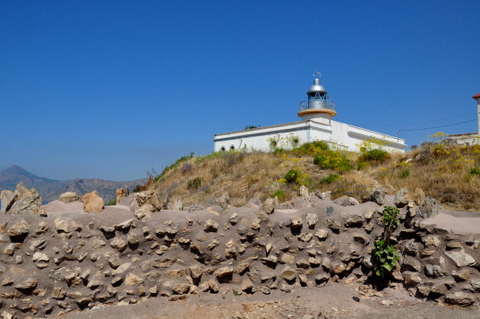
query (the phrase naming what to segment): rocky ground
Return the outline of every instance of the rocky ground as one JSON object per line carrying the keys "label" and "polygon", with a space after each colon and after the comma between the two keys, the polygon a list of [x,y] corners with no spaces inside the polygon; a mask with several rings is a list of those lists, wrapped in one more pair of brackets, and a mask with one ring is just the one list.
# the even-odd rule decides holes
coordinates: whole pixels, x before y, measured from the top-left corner
{"label": "rocky ground", "polygon": [[378,295],[367,298],[358,293],[358,285],[339,283],[333,283],[320,288],[301,288],[288,293],[277,291],[273,292],[269,295],[259,294],[249,295],[243,294],[238,296],[218,294],[211,294],[207,296],[188,296],[150,299],[134,305],[123,304],[111,305],[100,305],[82,312],[76,311],[56,317],[66,319],[112,318],[121,319],[143,318],[150,319],[166,319],[171,318],[188,319],[192,318],[205,319],[278,319],[282,318],[301,319],[387,319],[391,318],[414,319],[480,319],[480,310],[477,306],[464,308],[452,306],[432,301],[427,302],[411,296],[403,289],[388,288]]}

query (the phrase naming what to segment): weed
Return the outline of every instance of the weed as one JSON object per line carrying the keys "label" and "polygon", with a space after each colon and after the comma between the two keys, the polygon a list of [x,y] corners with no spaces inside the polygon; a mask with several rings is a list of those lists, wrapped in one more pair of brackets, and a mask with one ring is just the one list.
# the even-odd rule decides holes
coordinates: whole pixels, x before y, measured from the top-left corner
{"label": "weed", "polygon": [[406,169],[402,171],[400,175],[401,178],[405,178],[409,176],[410,176],[410,171],[407,169]]}
{"label": "weed", "polygon": [[190,190],[196,190],[201,186],[202,182],[201,178],[199,177],[197,177],[193,179],[188,181],[187,189],[188,188]]}
{"label": "weed", "polygon": [[378,149],[374,149],[363,152],[357,160],[358,160],[358,162],[382,163],[386,160],[390,158],[390,154],[386,151]]}
{"label": "weed", "polygon": [[389,280],[389,277],[400,259],[399,255],[396,249],[393,245],[390,245],[390,239],[393,232],[398,224],[398,218],[400,213],[399,209],[390,206],[386,206],[383,211],[383,216],[384,230],[381,239],[375,242],[375,247],[372,253],[373,261],[374,263],[375,279],[377,286],[381,288],[385,287]]}
{"label": "weed", "polygon": [[480,175],[480,169],[476,168],[472,168],[469,173],[472,175]]}
{"label": "weed", "polygon": [[329,184],[333,183],[333,182],[341,177],[341,175],[335,174],[330,174],[328,177],[324,178],[320,181],[320,184]]}
{"label": "weed", "polygon": [[273,198],[277,197],[280,202],[284,200],[285,196],[285,194],[283,190],[278,190],[274,192],[271,197]]}

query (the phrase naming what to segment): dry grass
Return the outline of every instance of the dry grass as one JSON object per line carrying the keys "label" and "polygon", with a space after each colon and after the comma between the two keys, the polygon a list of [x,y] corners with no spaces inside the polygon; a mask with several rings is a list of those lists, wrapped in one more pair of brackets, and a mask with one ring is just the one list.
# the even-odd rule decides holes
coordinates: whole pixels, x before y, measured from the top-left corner
{"label": "dry grass", "polygon": [[[209,205],[224,192],[228,192],[233,205],[242,206],[256,196],[262,201],[276,193],[285,201],[297,196],[300,186],[305,184],[310,190],[331,191],[333,199],[342,195],[352,196],[360,200],[381,185],[388,193],[393,194],[401,188],[405,187],[412,193],[418,188],[422,188],[427,196],[432,196],[447,208],[461,210],[480,211],[480,173],[472,170],[480,167],[480,147],[451,146],[436,144],[427,148],[403,154],[393,154],[383,163],[371,162],[362,169],[339,173],[334,170],[323,170],[313,164],[313,154],[301,154],[291,151],[283,151],[278,154],[266,153],[219,153],[204,157],[188,157],[180,161],[164,172],[146,187],[156,189],[162,197],[169,196],[171,202],[182,199],[185,206],[196,205]],[[288,183],[284,177],[289,170],[296,170],[299,174],[298,182]],[[333,173],[342,176],[331,183],[323,184],[319,182]],[[355,167],[359,164],[354,161],[360,154],[350,153],[347,158],[352,159]]]}

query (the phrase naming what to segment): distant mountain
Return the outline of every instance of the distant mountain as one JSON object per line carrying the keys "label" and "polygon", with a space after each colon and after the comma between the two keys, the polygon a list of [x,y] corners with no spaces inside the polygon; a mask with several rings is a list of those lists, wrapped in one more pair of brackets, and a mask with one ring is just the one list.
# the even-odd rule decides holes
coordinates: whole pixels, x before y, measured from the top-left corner
{"label": "distant mountain", "polygon": [[14,191],[19,182],[23,182],[27,188],[34,188],[38,191],[44,202],[47,202],[58,199],[59,195],[65,192],[75,192],[81,196],[92,191],[96,190],[106,203],[115,197],[117,188],[127,188],[131,191],[138,185],[143,185],[147,179],[140,179],[132,181],[123,181],[119,182],[100,179],[82,179],[78,178],[73,180],[54,180],[37,176],[16,165],[12,165],[6,169],[0,171],[0,190],[9,190]]}

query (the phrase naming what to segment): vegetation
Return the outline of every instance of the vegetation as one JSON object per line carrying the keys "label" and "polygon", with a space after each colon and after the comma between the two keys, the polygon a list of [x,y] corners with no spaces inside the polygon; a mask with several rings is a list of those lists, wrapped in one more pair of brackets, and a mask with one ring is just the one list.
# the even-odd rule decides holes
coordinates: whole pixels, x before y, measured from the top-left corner
{"label": "vegetation", "polygon": [[480,145],[467,146],[449,144],[447,140],[441,138],[442,134],[435,134],[431,141],[423,143],[415,149],[403,154],[388,154],[382,144],[370,142],[362,144],[360,153],[346,152],[325,141],[317,141],[294,146],[297,140],[293,134],[287,138],[272,140],[277,147],[270,153],[233,151],[212,153],[206,156],[197,157],[192,154],[183,157],[164,169],[161,174],[152,177],[149,183],[136,190],[155,189],[163,196],[169,195],[171,201],[182,199],[186,205],[211,203],[213,198],[218,197],[224,192],[228,192],[233,205],[242,206],[257,195],[262,201],[271,196],[278,197],[280,201],[287,201],[298,195],[299,186],[304,185],[311,191],[317,190],[321,192],[331,191],[334,199],[342,195],[352,196],[360,201],[381,185],[388,194],[395,194],[397,190],[406,187],[413,193],[417,187],[423,189],[426,195],[436,199],[447,209],[480,211]]}
{"label": "vegetation", "polygon": [[392,272],[397,264],[400,258],[395,246],[390,245],[390,239],[393,232],[398,224],[399,209],[390,206],[386,206],[383,211],[383,215],[384,231],[381,239],[375,242],[375,247],[372,253],[374,267],[375,279],[377,286],[381,288],[385,286],[388,282]]}

